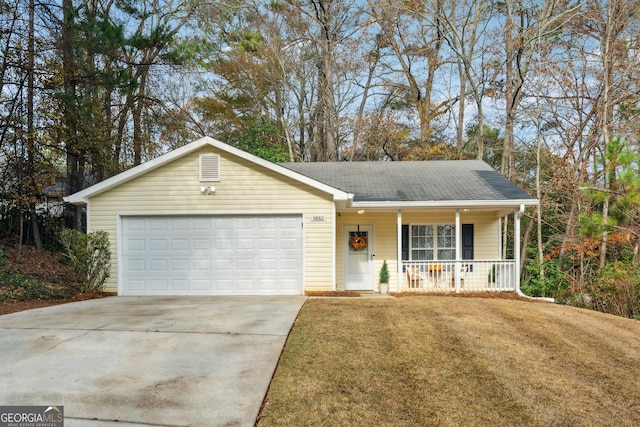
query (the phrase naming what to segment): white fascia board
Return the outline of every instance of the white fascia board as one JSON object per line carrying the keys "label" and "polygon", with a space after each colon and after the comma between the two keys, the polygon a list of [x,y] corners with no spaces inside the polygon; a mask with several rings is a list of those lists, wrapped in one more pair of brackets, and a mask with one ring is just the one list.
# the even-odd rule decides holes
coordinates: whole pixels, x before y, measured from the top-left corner
{"label": "white fascia board", "polygon": [[365,202],[353,202],[350,207],[354,209],[360,208],[364,209],[367,208],[372,209],[376,208],[387,209],[418,208],[499,208],[511,207],[516,208],[521,205],[530,206],[537,206],[540,202],[536,199],[526,199],[522,200],[516,199],[511,200],[463,200],[459,201],[455,200],[445,201],[415,201],[399,202],[387,201]]}
{"label": "white fascia board", "polygon": [[271,162],[260,158],[251,154],[209,137],[204,137],[195,141],[119,174],[74,194],[64,197],[64,202],[80,205],[86,205],[90,197],[101,193],[161,166],[166,163],[190,153],[208,145],[230,154],[241,158],[324,192],[332,195],[335,202],[343,201],[347,202],[354,197],[343,191],[327,185]]}
{"label": "white fascia board", "polygon": [[210,138],[205,137],[191,143],[169,152],[156,158],[141,164],[126,171],[120,173],[99,183],[64,198],[65,202],[74,204],[83,205],[87,203],[89,198],[150,171],[162,165],[196,150],[208,144]]}

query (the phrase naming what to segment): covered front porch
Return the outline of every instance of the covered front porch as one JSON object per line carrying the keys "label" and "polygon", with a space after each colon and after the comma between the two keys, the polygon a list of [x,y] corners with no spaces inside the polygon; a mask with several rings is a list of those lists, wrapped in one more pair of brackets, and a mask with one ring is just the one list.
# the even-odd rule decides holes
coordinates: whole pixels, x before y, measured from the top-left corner
{"label": "covered front porch", "polygon": [[[402,209],[350,209],[339,211],[337,225],[337,285],[335,290],[378,291],[379,273],[382,265],[386,260],[391,276],[389,292],[412,293],[450,293],[486,291],[495,292],[519,292],[520,238],[520,222],[525,206],[485,206],[479,206],[421,209],[411,207]],[[508,251],[514,255],[511,259],[503,259],[502,235],[505,215],[510,215],[509,228],[513,225],[513,247]]]}
{"label": "covered front porch", "polygon": [[[502,259],[502,220],[509,212],[502,209],[493,211],[496,226],[492,244],[487,244],[486,239],[492,240],[491,236],[483,236],[485,246],[491,246],[498,249],[494,259],[482,257],[488,252],[477,251],[475,226],[473,219],[479,216],[467,215],[472,220],[471,224],[462,221],[462,212],[467,214],[472,212],[469,208],[455,209],[454,215],[455,221],[452,235],[448,235],[446,228],[442,237],[438,226],[435,235],[430,235],[433,249],[443,246],[446,248],[430,251],[425,258],[436,258],[434,259],[416,259],[415,255],[422,255],[424,251],[417,251],[413,248],[416,237],[411,233],[407,232],[402,210],[397,210],[398,252],[398,292],[450,292],[511,291],[520,293],[520,224],[525,207],[521,204],[513,213],[514,238],[513,247],[514,259]],[[452,245],[447,239],[453,240]]]}

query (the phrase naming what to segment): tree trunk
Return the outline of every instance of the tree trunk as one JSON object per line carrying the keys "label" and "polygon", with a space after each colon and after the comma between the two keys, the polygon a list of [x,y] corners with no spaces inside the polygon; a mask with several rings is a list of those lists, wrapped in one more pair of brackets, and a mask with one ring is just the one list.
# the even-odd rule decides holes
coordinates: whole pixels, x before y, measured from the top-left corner
{"label": "tree trunk", "polygon": [[534,221],[530,219],[522,239],[520,251],[521,255],[520,260],[520,271],[522,271],[527,258],[526,255],[526,249],[529,244],[531,234],[533,229]]}
{"label": "tree trunk", "polygon": [[321,157],[323,161],[337,161],[336,129],[336,110],[334,97],[333,78],[334,46],[335,42],[335,38],[331,20],[332,9],[334,5],[333,0],[313,1],[315,13],[315,17],[321,28],[321,34],[320,49],[318,63],[318,105],[319,109],[316,123],[318,142],[322,148],[321,151]]}
{"label": "tree trunk", "polygon": [[610,194],[610,162],[608,150],[610,139],[610,134],[609,121],[612,117],[611,104],[609,99],[611,87],[613,83],[613,56],[615,52],[612,45],[614,41],[612,36],[614,22],[613,21],[614,7],[617,6],[617,2],[612,0],[607,2],[607,18],[605,34],[605,38],[602,44],[603,76],[602,107],[600,120],[601,124],[603,143],[603,176],[604,180],[603,184],[604,196],[602,211],[602,224],[603,228],[600,241],[600,252],[599,267],[603,268],[606,263],[609,218]]}
{"label": "tree trunk", "polygon": [[[76,105],[76,86],[74,50],[75,36],[74,25],[74,17],[75,13],[72,0],[62,0],[62,9],[63,15],[62,36],[63,87],[64,91],[63,110],[67,164],[67,176],[70,194],[81,190],[83,180],[78,143],[78,131]],[[68,215],[72,217],[72,227],[81,231],[80,223],[81,213],[80,208],[76,206],[67,206],[73,211]]]}
{"label": "tree trunk", "polygon": [[142,129],[142,113],[143,113],[146,96],[146,85],[147,71],[146,69],[141,72],[140,80],[140,84],[136,101],[132,111],[133,127],[133,136],[134,158],[134,166],[142,163],[143,140],[144,136]]}
{"label": "tree trunk", "polygon": [[32,239],[35,247],[40,250],[43,249],[36,212],[36,202],[39,196],[37,179],[35,169],[36,154],[34,120],[34,85],[35,63],[35,35],[34,26],[35,4],[35,0],[29,0],[29,7],[28,42],[28,61],[27,70],[28,74],[27,83],[27,177],[29,184],[29,212],[31,220]]}
{"label": "tree trunk", "polygon": [[458,109],[457,137],[456,144],[457,158],[462,160],[462,152],[464,144],[464,121],[465,115],[464,110],[466,106],[465,102],[466,98],[466,87],[467,85],[466,72],[464,71],[462,61],[458,60],[458,68],[460,84],[460,97]]}

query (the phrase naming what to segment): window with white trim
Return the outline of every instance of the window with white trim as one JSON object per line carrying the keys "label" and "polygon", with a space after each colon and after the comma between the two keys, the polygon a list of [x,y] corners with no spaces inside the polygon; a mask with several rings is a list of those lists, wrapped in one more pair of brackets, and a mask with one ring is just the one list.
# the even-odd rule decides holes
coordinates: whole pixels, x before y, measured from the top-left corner
{"label": "window with white trim", "polygon": [[409,228],[409,259],[414,261],[431,260],[455,260],[455,224],[440,224],[436,225],[420,224],[412,224]]}
{"label": "window with white trim", "polygon": [[201,182],[214,181],[220,181],[220,154],[202,154],[199,158],[199,179]]}

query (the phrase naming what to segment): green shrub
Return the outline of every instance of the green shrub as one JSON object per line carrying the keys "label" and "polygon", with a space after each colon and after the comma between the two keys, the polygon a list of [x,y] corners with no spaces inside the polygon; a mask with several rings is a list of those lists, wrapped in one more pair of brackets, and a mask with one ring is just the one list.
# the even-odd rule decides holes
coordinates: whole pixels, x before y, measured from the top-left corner
{"label": "green shrub", "polygon": [[[529,296],[538,297],[552,297],[563,302],[566,292],[569,287],[569,283],[566,274],[560,270],[557,260],[545,261],[542,264],[536,261],[530,260],[524,265],[522,276],[523,278],[521,288],[522,292]],[[541,272],[543,268],[545,273],[542,277]]]}
{"label": "green shrub", "polygon": [[640,317],[640,267],[622,262],[607,263],[608,264],[598,272],[598,275],[594,282],[588,286],[588,290],[592,303],[592,308],[604,312],[620,316],[632,318],[636,318]]}
{"label": "green shrub", "polygon": [[0,269],[0,302],[7,300],[28,300],[45,299],[68,298],[73,294],[73,290],[68,287],[51,287],[37,280],[25,276],[21,274],[8,269]]}
{"label": "green shrub", "polygon": [[66,229],[60,232],[60,240],[64,249],[63,253],[70,263],[76,275],[76,279],[80,285],[79,290],[82,292],[98,292],[102,290],[104,283],[109,275],[111,260],[110,244],[107,232],[101,231],[93,232],[86,234],[74,230]]}
{"label": "green shrub", "polygon": [[379,283],[389,283],[389,273],[387,264],[386,260],[384,260],[379,275]]}

